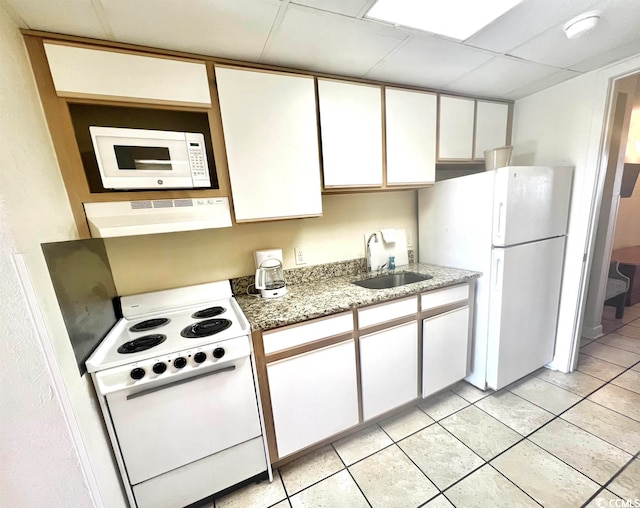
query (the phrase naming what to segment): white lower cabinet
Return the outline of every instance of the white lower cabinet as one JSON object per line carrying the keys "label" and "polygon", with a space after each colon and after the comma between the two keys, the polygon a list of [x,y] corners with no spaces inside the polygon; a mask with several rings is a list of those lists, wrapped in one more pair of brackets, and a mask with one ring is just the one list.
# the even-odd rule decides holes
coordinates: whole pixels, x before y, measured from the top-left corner
{"label": "white lower cabinet", "polygon": [[360,337],[360,361],[362,388],[363,418],[367,420],[415,399],[418,395],[418,323],[414,321]]}
{"label": "white lower cabinet", "polygon": [[302,449],[351,427],[359,424],[355,345],[354,340],[350,339],[340,343],[267,364],[267,370],[278,456],[283,457]]}
{"label": "white lower cabinet", "polygon": [[426,397],[466,377],[469,369],[469,305],[423,320],[423,365],[422,398]]}

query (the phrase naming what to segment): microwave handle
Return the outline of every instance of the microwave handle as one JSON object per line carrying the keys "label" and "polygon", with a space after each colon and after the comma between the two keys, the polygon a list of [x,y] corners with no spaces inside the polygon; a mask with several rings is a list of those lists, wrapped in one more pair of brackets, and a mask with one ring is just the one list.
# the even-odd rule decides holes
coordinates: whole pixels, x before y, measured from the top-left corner
{"label": "microwave handle", "polygon": [[173,161],[165,160],[144,159],[134,159],[135,164],[136,163],[147,164],[156,164],[171,165]]}

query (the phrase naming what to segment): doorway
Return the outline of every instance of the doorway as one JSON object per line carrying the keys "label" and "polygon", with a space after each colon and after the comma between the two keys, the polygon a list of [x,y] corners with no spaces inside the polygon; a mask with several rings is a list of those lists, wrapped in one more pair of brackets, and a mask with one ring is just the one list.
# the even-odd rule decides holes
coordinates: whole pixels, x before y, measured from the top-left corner
{"label": "doorway", "polygon": [[[634,108],[640,113],[640,72],[615,80],[612,89],[610,111],[605,128],[606,137],[601,165],[598,188],[602,189],[599,211],[594,219],[596,229],[591,248],[593,254],[585,303],[581,333],[582,339],[595,339],[603,335],[602,317],[611,257],[614,247],[620,247],[629,242],[634,242],[634,235],[627,235],[623,238],[616,238],[616,227],[621,207],[621,186],[625,172],[625,162],[636,162],[629,160],[628,140],[632,115]],[[574,348],[572,360],[573,369],[577,366],[579,343]],[[640,227],[632,227],[637,237],[637,244],[640,245]],[[637,213],[640,214],[640,188],[636,193],[638,206]],[[628,203],[622,203],[622,209],[629,213]],[[634,193],[625,189],[625,195]],[[637,154],[640,163],[640,149]],[[626,216],[625,222],[630,222]]]}

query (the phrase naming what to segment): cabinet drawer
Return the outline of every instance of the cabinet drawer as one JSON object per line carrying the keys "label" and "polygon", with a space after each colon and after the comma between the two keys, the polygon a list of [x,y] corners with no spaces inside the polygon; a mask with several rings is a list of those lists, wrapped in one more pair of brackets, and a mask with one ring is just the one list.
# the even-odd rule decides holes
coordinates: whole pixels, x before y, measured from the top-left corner
{"label": "cabinet drawer", "polygon": [[443,289],[421,294],[421,307],[422,311],[465,300],[469,299],[469,284]]}
{"label": "cabinet drawer", "polygon": [[351,312],[346,312],[341,314],[327,318],[322,318],[296,325],[263,333],[263,342],[265,355],[336,335],[353,331],[353,316]]}
{"label": "cabinet drawer", "polygon": [[360,329],[375,325],[410,315],[416,314],[417,308],[415,296],[404,299],[373,306],[362,309],[358,309],[358,321]]}

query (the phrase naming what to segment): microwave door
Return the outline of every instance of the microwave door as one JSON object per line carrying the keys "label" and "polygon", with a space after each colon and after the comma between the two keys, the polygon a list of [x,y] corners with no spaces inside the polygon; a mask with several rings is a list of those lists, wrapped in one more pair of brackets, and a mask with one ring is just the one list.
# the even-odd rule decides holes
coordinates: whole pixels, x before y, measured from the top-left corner
{"label": "microwave door", "polygon": [[169,149],[168,147],[154,146],[114,145],[114,149],[118,171],[172,171],[174,164],[187,161],[172,161]]}
{"label": "microwave door", "polygon": [[130,139],[124,139],[120,137],[104,136],[97,136],[98,164],[104,187],[114,189],[147,189],[170,188],[193,188],[193,182],[185,141],[146,139],[142,138]]}

